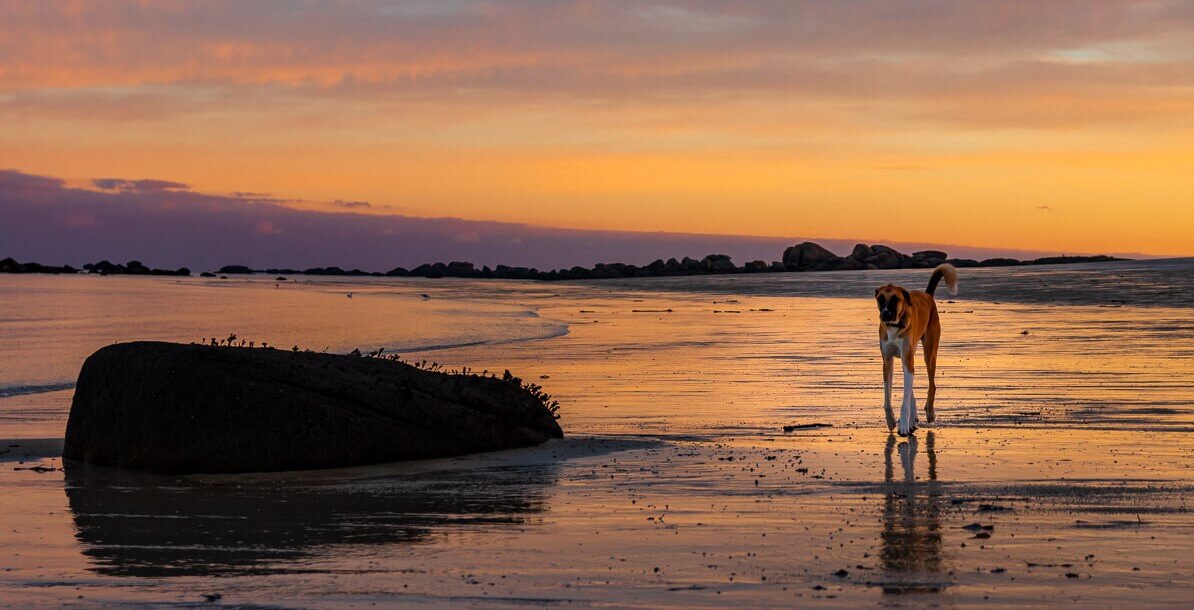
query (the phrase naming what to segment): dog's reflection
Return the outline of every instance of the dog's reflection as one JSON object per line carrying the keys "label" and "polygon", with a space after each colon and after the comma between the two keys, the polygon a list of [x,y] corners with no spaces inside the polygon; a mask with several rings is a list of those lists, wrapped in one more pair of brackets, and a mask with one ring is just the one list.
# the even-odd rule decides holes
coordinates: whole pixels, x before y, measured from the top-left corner
{"label": "dog's reflection", "polygon": [[[914,593],[939,592],[945,585],[938,580],[942,567],[941,492],[937,483],[937,459],[934,433],[930,430],[925,436],[925,450],[927,454],[927,481],[917,481],[915,466],[919,449],[915,434],[898,444],[895,435],[889,435],[885,447],[885,494],[880,556],[881,567],[896,579],[883,585],[884,593]],[[902,472],[902,481],[895,478],[893,454],[898,451]]]}

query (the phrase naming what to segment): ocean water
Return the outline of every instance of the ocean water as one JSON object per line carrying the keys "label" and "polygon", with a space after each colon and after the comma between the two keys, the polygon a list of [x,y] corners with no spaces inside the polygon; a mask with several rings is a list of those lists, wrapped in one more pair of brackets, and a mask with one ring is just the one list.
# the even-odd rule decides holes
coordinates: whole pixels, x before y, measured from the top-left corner
{"label": "ocean water", "polygon": [[236,335],[238,340],[290,349],[294,347],[338,353],[385,348],[392,352],[462,345],[483,345],[552,337],[567,332],[565,324],[540,318],[533,309],[515,303],[482,299],[454,300],[432,297],[416,283],[383,284],[376,282],[286,282],[265,278],[218,280],[82,276],[0,276],[0,416],[1,436],[13,438],[61,436],[77,373],[87,355],[108,344],[138,340],[204,342]]}
{"label": "ocean water", "polygon": [[[1089,264],[972,268],[960,269],[960,275],[964,278],[962,300],[1015,303],[1089,305],[1112,307],[1128,306],[1194,308],[1194,258]],[[870,296],[874,287],[890,282],[912,289],[924,290],[930,271],[919,269],[815,273],[758,274],[721,276],[689,276],[651,280],[650,287],[654,290],[761,296],[792,296],[849,297]],[[606,281],[620,289],[633,289],[644,284],[637,279]],[[950,299],[943,286],[937,294],[938,301]]]}
{"label": "ocean water", "polygon": [[[568,333],[570,324],[587,323],[570,315],[621,302],[633,313],[652,313],[634,305],[663,297],[695,305],[722,302],[722,310],[734,311],[735,298],[780,299],[780,303],[825,303],[816,299],[870,299],[875,286],[890,282],[921,289],[929,276],[926,270],[738,275],[548,283],[448,279],[330,278],[281,281],[257,276],[229,280],[82,276],[0,276],[0,424],[8,438],[60,436],[78,370],[86,356],[104,345],[132,340],[205,341],[237,335],[237,340],[337,353],[383,349],[415,359],[434,359],[437,352],[455,347],[480,347],[547,340]],[[1018,317],[1058,323],[1054,339],[1068,348],[1081,343],[1090,353],[1116,359],[1114,337],[1130,337],[1136,357],[1189,362],[1194,355],[1194,258],[1059,266],[963,269],[959,297],[951,298],[942,287],[937,295],[943,312],[964,312],[966,303],[1018,306]],[[672,336],[702,345],[731,328],[697,322],[702,332],[681,329]],[[985,342],[978,338],[956,346],[980,358]],[[487,360],[500,368],[501,349],[481,349]],[[856,315],[824,331],[838,332],[863,320]],[[648,349],[627,336],[626,350]],[[753,341],[748,330],[730,350]],[[544,315],[543,310],[565,309],[566,315]]]}

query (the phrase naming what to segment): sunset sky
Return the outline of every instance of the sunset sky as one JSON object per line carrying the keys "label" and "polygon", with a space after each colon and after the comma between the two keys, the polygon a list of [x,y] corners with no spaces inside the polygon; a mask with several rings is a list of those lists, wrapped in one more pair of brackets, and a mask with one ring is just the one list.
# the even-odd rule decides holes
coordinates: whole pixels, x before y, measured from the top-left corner
{"label": "sunset sky", "polygon": [[[197,193],[335,215],[390,215],[509,222],[568,229],[692,233],[929,243],[1053,252],[1194,255],[1194,1],[937,1],[565,2],[433,0],[402,2],[233,1],[171,2],[0,2],[0,169],[58,180],[61,188],[106,193],[97,204],[151,191],[101,179],[150,179],[184,184]],[[287,232],[286,218],[254,217],[245,221],[264,236]],[[105,231],[84,216],[60,217],[73,230]]]}

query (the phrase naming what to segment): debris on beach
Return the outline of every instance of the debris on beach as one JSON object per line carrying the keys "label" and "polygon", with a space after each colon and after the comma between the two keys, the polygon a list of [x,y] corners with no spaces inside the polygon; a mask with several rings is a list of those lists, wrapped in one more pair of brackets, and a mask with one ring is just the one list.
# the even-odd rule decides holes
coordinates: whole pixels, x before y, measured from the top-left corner
{"label": "debris on beach", "polygon": [[37,473],[44,473],[61,471],[64,469],[47,466],[37,465],[30,467],[14,467],[13,471],[31,471]]}
{"label": "debris on beach", "polygon": [[806,424],[799,424],[783,425],[783,432],[792,432],[798,430],[822,428],[832,427],[832,424],[826,423],[810,423]]}
{"label": "debris on beach", "polygon": [[[977,507],[977,512],[1009,512],[1013,509],[1004,506],[992,504],[982,503]],[[1039,415],[1039,412],[1036,412],[1035,415]]]}

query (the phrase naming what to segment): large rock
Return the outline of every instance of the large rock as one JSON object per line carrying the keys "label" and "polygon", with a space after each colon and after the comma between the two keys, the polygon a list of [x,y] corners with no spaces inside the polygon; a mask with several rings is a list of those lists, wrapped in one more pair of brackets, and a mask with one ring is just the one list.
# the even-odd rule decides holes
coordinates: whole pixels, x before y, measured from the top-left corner
{"label": "large rock", "polygon": [[933,250],[925,250],[912,253],[913,258],[925,260],[937,260],[944,261],[948,256],[946,252]]}
{"label": "large rock", "polygon": [[815,242],[804,242],[787,248],[783,255],[783,262],[789,271],[800,271],[817,270],[836,263],[840,258]]}
{"label": "large rock", "polygon": [[864,262],[868,265],[878,269],[897,269],[903,266],[904,260],[904,255],[892,248],[884,245],[872,245],[870,249],[871,251],[871,256],[867,257]]}
{"label": "large rock", "polygon": [[547,402],[521,386],[519,380],[431,372],[386,359],[266,349],[137,342],[104,347],[86,360],[80,373],[66,431],[64,458],[96,464],[163,473],[217,473],[326,468],[445,456],[529,446],[563,435]]}
{"label": "large rock", "polygon": [[872,252],[871,248],[865,244],[860,243],[855,245],[850,256],[852,258],[860,262],[864,262],[867,258],[871,256]]}
{"label": "large rock", "polygon": [[720,273],[734,273],[738,271],[730,256],[722,254],[709,254],[702,261],[703,268],[706,272],[715,274]]}
{"label": "large rock", "polygon": [[768,264],[762,260],[756,260],[745,263],[742,271],[749,273],[754,273],[765,272],[769,270]]}

